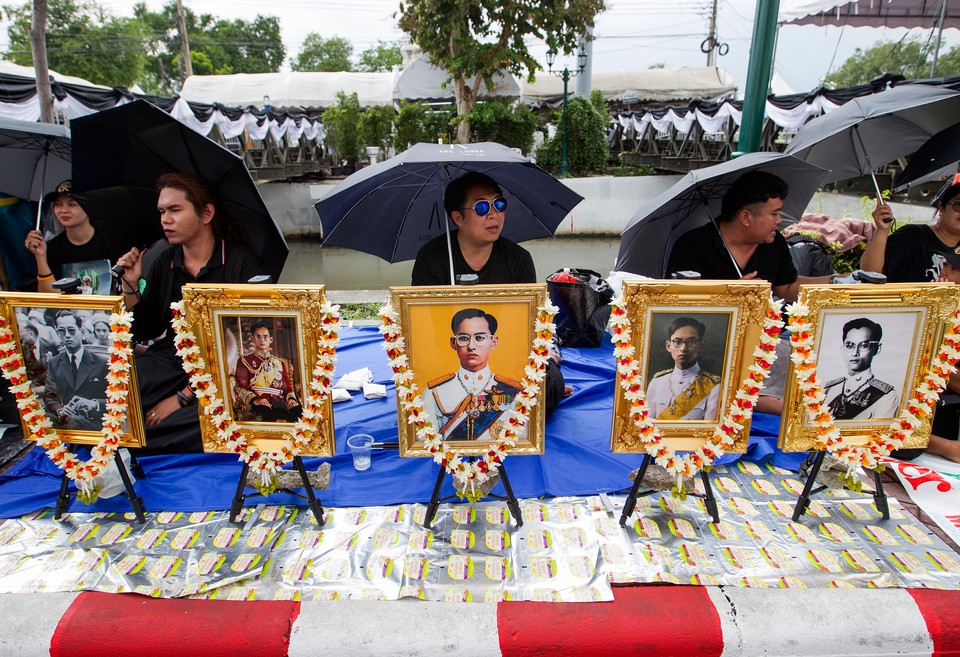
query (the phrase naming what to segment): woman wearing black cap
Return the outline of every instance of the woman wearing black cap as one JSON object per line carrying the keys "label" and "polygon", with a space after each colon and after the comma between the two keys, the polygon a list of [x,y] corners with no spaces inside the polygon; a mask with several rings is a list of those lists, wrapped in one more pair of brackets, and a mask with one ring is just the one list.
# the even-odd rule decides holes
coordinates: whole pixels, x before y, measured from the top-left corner
{"label": "woman wearing black cap", "polygon": [[33,230],[28,233],[25,242],[25,248],[35,256],[37,268],[37,292],[54,292],[53,282],[63,276],[63,267],[75,263],[110,259],[112,253],[106,241],[98,237],[86,213],[71,194],[72,182],[68,180],[59,184],[55,190],[44,197],[44,202],[52,205],[54,217],[65,228],[64,232],[45,242],[39,230]]}

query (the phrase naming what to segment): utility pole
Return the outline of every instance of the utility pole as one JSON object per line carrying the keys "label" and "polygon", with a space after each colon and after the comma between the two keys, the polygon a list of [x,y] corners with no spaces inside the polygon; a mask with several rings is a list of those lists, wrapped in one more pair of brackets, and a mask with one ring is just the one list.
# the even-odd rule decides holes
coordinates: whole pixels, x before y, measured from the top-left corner
{"label": "utility pole", "polygon": [[181,60],[181,72],[185,78],[193,75],[192,63],[190,53],[189,43],[186,26],[185,13],[182,0],[177,0],[176,5],[178,20],[178,28],[180,37],[181,53],[180,62]]}
{"label": "utility pole", "polygon": [[709,44],[709,49],[707,52],[707,58],[706,67],[714,67],[716,63],[717,37],[717,26],[718,0],[713,0],[711,14],[708,40]]}
{"label": "utility pole", "polygon": [[758,0],[756,9],[741,122],[738,151],[742,153],[754,152],[760,150],[766,100],[773,66],[779,6],[779,0]]}
{"label": "utility pole", "polygon": [[36,80],[36,86],[40,108],[40,121],[46,123],[55,123],[52,95],[45,43],[45,36],[48,14],[47,0],[34,0],[31,27],[29,33]]}

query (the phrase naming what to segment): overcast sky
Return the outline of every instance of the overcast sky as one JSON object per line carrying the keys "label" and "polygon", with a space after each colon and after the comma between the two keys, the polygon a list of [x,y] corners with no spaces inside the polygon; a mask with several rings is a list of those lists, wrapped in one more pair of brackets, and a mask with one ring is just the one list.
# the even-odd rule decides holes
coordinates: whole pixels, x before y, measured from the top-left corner
{"label": "overcast sky", "polygon": [[[608,9],[596,21],[593,70],[644,69],[658,62],[671,67],[706,65],[706,55],[700,52],[700,44],[708,34],[710,0],[607,0]],[[346,38],[354,44],[355,55],[379,41],[391,41],[405,38],[393,17],[400,0],[191,0],[183,0],[186,6],[198,13],[209,13],[223,18],[252,20],[258,13],[279,16],[288,59],[295,56],[308,33],[315,32],[326,38],[336,35]],[[867,28],[823,28],[812,26],[783,26],[779,32],[775,72],[793,91],[807,91],[817,87],[830,70],[835,69],[858,47],[865,49],[880,40],[899,40],[907,31]],[[755,7],[755,0],[719,0],[718,31],[720,42],[728,44],[729,52],[717,61],[731,73],[740,89],[745,85]],[[133,0],[102,0],[101,4],[115,15],[132,15]],[[960,30],[947,30],[944,34],[947,44],[960,44]],[[543,59],[547,48],[541,43],[530,43],[531,49]],[[164,0],[146,0],[150,9],[160,9]],[[930,32],[915,30],[914,34],[925,40]],[[6,47],[6,27],[4,23],[0,44]]]}

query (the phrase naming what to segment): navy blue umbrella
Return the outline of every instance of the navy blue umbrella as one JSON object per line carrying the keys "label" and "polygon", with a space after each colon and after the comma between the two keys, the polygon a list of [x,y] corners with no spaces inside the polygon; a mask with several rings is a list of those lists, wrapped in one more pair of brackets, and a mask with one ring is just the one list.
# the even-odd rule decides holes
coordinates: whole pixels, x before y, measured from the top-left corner
{"label": "navy blue umbrella", "polygon": [[324,246],[339,246],[369,253],[391,263],[414,259],[423,245],[452,226],[443,208],[443,194],[447,183],[468,171],[484,173],[498,183],[510,205],[502,235],[515,242],[551,236],[562,221],[583,198],[545,171],[514,150],[499,144],[486,142],[471,144],[417,144],[393,158],[365,168],[351,175],[315,205],[321,221]]}

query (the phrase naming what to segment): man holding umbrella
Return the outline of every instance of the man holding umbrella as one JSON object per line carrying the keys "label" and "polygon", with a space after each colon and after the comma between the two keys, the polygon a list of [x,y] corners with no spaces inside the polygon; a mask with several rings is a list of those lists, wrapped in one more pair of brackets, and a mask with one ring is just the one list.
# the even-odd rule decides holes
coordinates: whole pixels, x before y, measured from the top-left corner
{"label": "man holding umbrella", "polygon": [[[143,255],[136,247],[117,261],[124,269],[121,282],[126,304],[134,313],[133,333],[137,342],[156,339],[147,350],[136,357],[140,395],[147,431],[147,449],[154,451],[185,452],[202,450],[197,409],[191,407],[196,399],[175,350],[170,303],[181,300],[183,285],[194,282],[213,283],[242,283],[265,272],[253,253],[245,247],[224,239],[227,223],[212,187],[206,180],[194,174],[180,172],[163,174],[157,182],[159,197],[157,202],[162,230],[172,247],[160,254],[146,272],[142,271]],[[146,283],[141,296],[140,279],[142,273]]]}
{"label": "man holding umbrella", "polygon": [[[470,171],[449,183],[444,192],[444,208],[457,228],[449,236],[441,235],[429,242],[418,252],[412,274],[412,285],[450,285],[451,258],[456,285],[492,284],[501,285],[536,283],[537,279],[534,263],[528,251],[501,235],[506,217],[507,203],[498,184],[491,178],[481,173]],[[552,352],[547,368],[545,409],[548,413],[555,409],[562,397],[572,395],[572,389],[566,386],[559,366],[560,356]]]}
{"label": "man holding umbrella", "polygon": [[931,202],[938,210],[936,222],[933,226],[922,224],[904,225],[891,235],[893,216],[891,209],[886,203],[879,203],[873,214],[877,229],[860,260],[861,269],[885,273],[888,281],[897,283],[937,281],[946,262],[942,253],[952,251],[960,242],[960,174],[955,174],[941,189]]}

